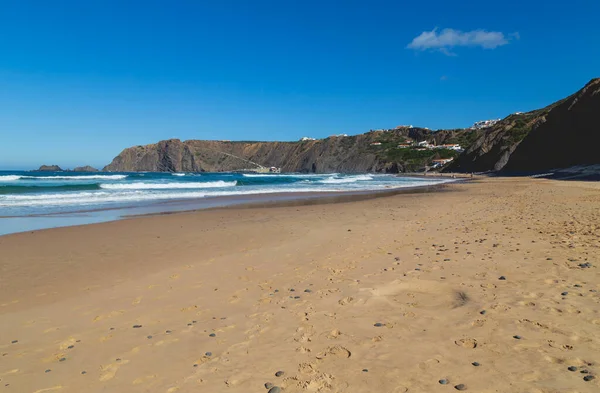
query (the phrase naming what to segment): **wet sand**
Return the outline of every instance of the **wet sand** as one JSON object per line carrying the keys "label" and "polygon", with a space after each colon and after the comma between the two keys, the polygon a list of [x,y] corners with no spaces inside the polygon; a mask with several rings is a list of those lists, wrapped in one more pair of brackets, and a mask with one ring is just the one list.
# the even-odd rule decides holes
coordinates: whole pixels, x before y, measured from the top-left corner
{"label": "wet sand", "polygon": [[293,206],[231,208],[145,217],[78,227],[68,227],[0,237],[0,388],[7,392],[267,392],[267,382],[288,392],[427,392],[464,390],[478,392],[595,392],[599,390],[600,356],[600,183],[491,178],[445,186],[449,192],[403,194],[367,200]]}

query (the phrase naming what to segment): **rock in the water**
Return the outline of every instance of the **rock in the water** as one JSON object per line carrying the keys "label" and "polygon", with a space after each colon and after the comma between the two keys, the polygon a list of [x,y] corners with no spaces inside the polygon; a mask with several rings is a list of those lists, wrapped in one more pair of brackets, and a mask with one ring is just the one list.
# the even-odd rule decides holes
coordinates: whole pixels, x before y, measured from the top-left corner
{"label": "rock in the water", "polygon": [[38,169],[37,171],[50,172],[60,172],[64,170],[57,165],[41,165]]}
{"label": "rock in the water", "polygon": [[98,172],[98,169],[95,168],[88,165],[86,166],[75,167],[73,170],[75,172]]}

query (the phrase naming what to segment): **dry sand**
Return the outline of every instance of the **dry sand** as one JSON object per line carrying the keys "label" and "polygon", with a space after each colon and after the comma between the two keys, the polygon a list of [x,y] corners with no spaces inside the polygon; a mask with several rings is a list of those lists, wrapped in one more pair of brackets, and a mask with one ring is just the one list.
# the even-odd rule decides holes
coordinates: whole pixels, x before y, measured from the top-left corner
{"label": "dry sand", "polygon": [[459,383],[474,392],[600,392],[600,189],[599,184],[525,179],[487,179],[447,187],[445,192],[401,195],[356,202],[322,205],[217,210],[138,218],[103,224],[57,229],[0,237],[0,392],[266,392],[265,382],[291,392],[452,392]]}

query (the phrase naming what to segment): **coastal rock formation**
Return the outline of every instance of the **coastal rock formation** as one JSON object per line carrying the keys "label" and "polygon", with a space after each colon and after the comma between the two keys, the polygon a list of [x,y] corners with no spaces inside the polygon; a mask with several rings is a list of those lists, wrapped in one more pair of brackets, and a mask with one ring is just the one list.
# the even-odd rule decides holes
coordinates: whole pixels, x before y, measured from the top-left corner
{"label": "coastal rock formation", "polygon": [[600,78],[591,80],[582,90],[545,108],[526,113],[511,115],[489,128],[461,155],[444,170],[450,172],[470,172],[501,171],[507,173],[537,172],[580,165],[600,164],[600,156],[597,146],[600,142]]}
{"label": "coastal rock formation", "polygon": [[57,165],[41,165],[37,171],[52,172],[59,172],[64,170]]}
{"label": "coastal rock formation", "polygon": [[[397,145],[408,139],[416,141],[433,140],[439,144],[460,140],[480,132],[471,130],[447,130],[435,132],[424,128],[400,127],[390,130],[380,130],[354,136],[334,136],[324,139],[293,142],[246,142],[190,140],[183,142],[177,139],[161,141],[155,144],[127,148],[105,167],[104,171],[218,172],[256,169],[258,165],[266,167],[276,166],[285,172],[323,173],[336,172],[344,173],[369,172],[397,173],[422,168],[425,161],[395,155]],[[436,158],[436,152],[432,152],[426,158]]]}
{"label": "coastal rock formation", "polygon": [[73,170],[75,172],[98,172],[98,169],[95,168],[88,165],[88,166],[75,167]]}
{"label": "coastal rock formation", "polygon": [[[541,171],[578,165],[600,164],[600,156],[597,152],[600,136],[600,79],[594,79],[577,93],[545,108],[525,113],[513,114],[485,129],[465,129],[433,131],[423,128],[403,126],[388,130],[378,130],[354,136],[334,136],[324,139],[293,142],[245,142],[189,140],[183,142],[177,139],[161,141],[155,144],[127,148],[105,167],[105,171],[218,172],[225,171],[253,170],[259,167],[277,167],[286,172],[329,173],[377,172],[392,173],[422,170],[436,159],[457,158],[443,170],[449,172],[475,172],[500,171],[516,173]],[[403,144],[424,141],[436,144],[459,144],[466,149],[461,155],[453,151],[400,148]]]}

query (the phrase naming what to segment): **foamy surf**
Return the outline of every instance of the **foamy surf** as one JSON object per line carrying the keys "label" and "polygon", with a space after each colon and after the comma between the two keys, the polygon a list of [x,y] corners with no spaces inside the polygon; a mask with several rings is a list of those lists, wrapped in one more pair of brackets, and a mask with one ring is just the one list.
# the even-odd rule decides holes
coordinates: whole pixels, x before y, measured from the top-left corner
{"label": "foamy surf", "polygon": [[7,175],[3,176],[0,176],[0,181],[6,181],[29,180],[122,180],[127,178],[127,175],[83,175],[65,176],[61,175],[53,176],[41,176],[19,175]]}
{"label": "foamy surf", "polygon": [[100,184],[100,188],[112,190],[136,190],[181,189],[191,189],[214,188],[232,187],[237,185],[237,181],[216,181],[212,182],[192,182],[170,183],[149,183],[139,182],[124,184]]}
{"label": "foamy surf", "polygon": [[320,183],[329,184],[337,184],[352,183],[360,181],[364,181],[373,180],[373,177],[368,175],[355,175],[357,176],[338,177],[334,177],[334,176],[326,178],[326,179],[319,180]]}
{"label": "foamy surf", "polygon": [[394,175],[360,174],[347,175],[338,173],[326,174],[304,174],[294,173],[272,174],[208,173],[197,174],[189,173],[105,173],[83,174],[12,172],[0,172],[0,216],[17,216],[37,214],[55,214],[67,211],[71,212],[93,209],[142,207],[153,205],[157,202],[177,199],[184,200],[253,195],[257,196],[270,194],[311,193],[366,192],[436,184],[443,181],[439,179],[404,178]]}

